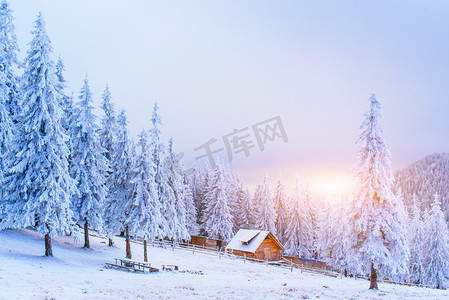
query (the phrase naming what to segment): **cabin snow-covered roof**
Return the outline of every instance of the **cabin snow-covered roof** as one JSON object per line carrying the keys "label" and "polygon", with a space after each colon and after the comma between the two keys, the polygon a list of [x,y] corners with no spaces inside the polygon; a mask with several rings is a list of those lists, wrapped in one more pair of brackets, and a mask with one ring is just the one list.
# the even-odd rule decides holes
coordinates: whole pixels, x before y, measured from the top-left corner
{"label": "cabin snow-covered roof", "polygon": [[268,231],[256,230],[240,229],[227,245],[226,249],[238,250],[239,251],[255,253],[258,248],[269,234],[271,237],[280,248],[284,250],[283,246],[279,243],[275,237]]}

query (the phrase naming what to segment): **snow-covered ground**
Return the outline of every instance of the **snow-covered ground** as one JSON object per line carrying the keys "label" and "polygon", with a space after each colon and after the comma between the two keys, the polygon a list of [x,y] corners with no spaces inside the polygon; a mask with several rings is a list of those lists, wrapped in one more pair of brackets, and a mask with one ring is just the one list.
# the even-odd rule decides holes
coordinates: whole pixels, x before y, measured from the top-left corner
{"label": "snow-covered ground", "polygon": [[[163,272],[147,274],[138,274],[112,269],[104,269],[104,262],[112,262],[115,257],[124,258],[124,240],[116,238],[116,247],[108,247],[105,240],[91,237],[92,250],[82,249],[82,240],[74,241],[72,237],[61,237],[53,240],[53,258],[43,257],[44,245],[42,236],[31,230],[0,230],[0,299],[189,299],[193,298],[204,299],[341,299],[449,299],[449,291],[438,290],[381,283],[379,291],[368,291],[368,281],[345,278],[333,278],[320,275],[302,274],[297,269],[292,272],[274,267],[200,254],[184,250],[174,250],[149,247],[149,259],[153,266],[160,268],[164,264],[179,264],[180,270],[203,271],[204,275],[170,272]],[[141,245],[132,244],[133,259],[142,261],[143,249]]]}

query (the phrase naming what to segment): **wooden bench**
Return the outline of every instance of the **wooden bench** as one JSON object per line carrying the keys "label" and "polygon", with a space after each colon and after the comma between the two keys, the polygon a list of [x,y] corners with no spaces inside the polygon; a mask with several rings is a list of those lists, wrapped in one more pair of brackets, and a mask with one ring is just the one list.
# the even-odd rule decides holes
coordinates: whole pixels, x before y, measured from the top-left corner
{"label": "wooden bench", "polygon": [[115,264],[111,263],[106,263],[105,265],[112,268],[117,268],[126,270],[131,271],[144,273],[147,272],[157,272],[160,270],[159,269],[151,267],[151,263],[146,263],[138,262],[127,259],[123,259],[115,258]]}

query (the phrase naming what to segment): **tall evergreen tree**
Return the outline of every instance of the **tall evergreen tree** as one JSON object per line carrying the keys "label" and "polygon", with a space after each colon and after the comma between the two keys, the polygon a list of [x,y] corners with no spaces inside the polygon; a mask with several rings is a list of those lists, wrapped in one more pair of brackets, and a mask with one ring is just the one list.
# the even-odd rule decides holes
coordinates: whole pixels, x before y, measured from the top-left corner
{"label": "tall evergreen tree", "polygon": [[426,255],[424,259],[425,272],[424,281],[425,284],[431,285],[439,289],[447,289],[449,281],[449,232],[447,223],[445,221],[438,195],[439,194],[435,194],[434,201],[431,206],[430,215],[427,223],[425,235]]}
{"label": "tall evergreen tree", "polygon": [[159,126],[163,125],[158,111],[159,109],[158,103],[155,101],[152,117],[151,119],[153,127],[150,131],[150,137],[151,157],[154,169],[157,194],[159,200],[162,206],[162,223],[161,227],[166,237],[173,238],[173,234],[176,220],[175,197],[174,191],[168,183],[169,181],[168,174],[163,162],[165,155],[165,148],[160,138],[161,132]]}
{"label": "tall evergreen tree", "polygon": [[305,196],[298,177],[296,178],[296,189],[291,199],[290,219],[286,229],[286,252],[290,255],[301,257],[309,258],[311,257],[312,239],[312,224],[309,212],[309,210],[305,201]]}
{"label": "tall evergreen tree", "polygon": [[258,216],[256,222],[256,228],[262,230],[269,231],[276,235],[276,228],[275,224],[276,220],[276,214],[275,205],[271,190],[271,183],[269,178],[266,173],[263,181],[257,186],[254,197],[254,202],[256,206]]}
{"label": "tall evergreen tree", "polygon": [[184,239],[191,239],[187,227],[187,209],[185,200],[186,194],[186,190],[184,184],[184,177],[182,165],[178,157],[173,148],[173,139],[170,139],[169,142],[165,161],[163,165],[168,175],[168,183],[174,195],[174,201],[173,205],[175,212],[174,218],[172,221],[171,236],[176,242]]}
{"label": "tall evergreen tree", "polygon": [[[161,212],[161,205],[156,193],[157,191],[154,178],[154,168],[152,164],[148,140],[148,135],[143,129],[139,136],[139,142],[140,152],[138,156],[131,181],[132,196],[128,201],[125,208],[126,214],[125,227],[128,233],[144,238],[144,261],[148,261],[147,252],[147,240],[163,236],[161,228],[162,217]],[[131,258],[130,246],[127,242],[127,257]]]}
{"label": "tall evergreen tree", "polygon": [[112,148],[111,159],[111,165],[112,173],[109,173],[107,181],[109,184],[108,195],[105,202],[104,219],[106,233],[109,237],[109,245],[112,246],[112,236],[125,229],[124,224],[125,217],[124,210],[125,204],[133,198],[131,193],[132,185],[130,181],[134,171],[134,163],[133,159],[137,156],[133,152],[133,143],[129,138],[127,125],[128,123],[126,116],[125,111],[121,110],[117,119],[117,126],[114,138],[115,142]]}
{"label": "tall evergreen tree", "polygon": [[[111,162],[113,154],[114,149],[113,148],[115,143],[117,122],[114,104],[112,101],[111,93],[108,85],[107,84],[102,96],[102,102],[101,109],[103,110],[104,114],[101,120],[101,125],[99,129],[99,133],[101,145],[105,151],[104,155],[109,162]],[[107,188],[111,188],[110,184],[114,183],[109,183]],[[110,169],[110,173],[114,172]]]}
{"label": "tall evergreen tree", "polygon": [[19,80],[13,70],[18,66],[17,53],[19,50],[17,43],[17,39],[14,31],[15,27],[13,23],[14,19],[12,10],[11,10],[7,1],[3,0],[0,4],[0,95],[1,99],[0,100],[8,111],[11,117],[15,122],[17,113],[19,112]]}
{"label": "tall evergreen tree", "polygon": [[285,186],[282,182],[281,174],[278,179],[278,183],[275,192],[274,200],[275,204],[276,214],[276,228],[277,236],[281,242],[281,243],[285,243],[286,239],[285,238],[285,232],[287,224],[287,218],[288,210],[287,201],[288,197],[285,190]]}
{"label": "tall evergreen tree", "polygon": [[[18,48],[14,31],[13,18],[11,9],[6,1],[2,1],[0,5],[0,183],[3,179],[3,172],[5,172],[5,166],[3,162],[10,151],[8,150],[14,134],[13,118],[12,114],[16,111],[17,93],[17,78],[13,72],[13,66],[17,65],[17,58],[16,54]],[[2,211],[2,195],[4,187],[0,188],[0,215]]]}
{"label": "tall evergreen tree", "polygon": [[205,235],[205,230],[203,224],[203,217],[206,204],[205,196],[207,189],[209,176],[209,172],[205,164],[195,165],[194,171],[191,177],[190,183],[192,190],[194,202],[196,209],[197,214],[196,219],[198,226],[200,235]]}
{"label": "tall evergreen tree", "polygon": [[408,224],[408,239],[410,252],[409,271],[409,278],[410,282],[418,284],[422,283],[425,276],[425,272],[423,262],[425,252],[423,250],[424,244],[424,223],[421,216],[421,212],[418,206],[415,195],[414,198],[413,196],[413,205]]}
{"label": "tall evergreen tree", "polygon": [[[106,184],[108,191],[105,201],[105,227],[107,234],[109,237],[109,246],[113,245],[112,237],[115,232],[120,226],[117,226],[117,218],[115,209],[111,210],[111,206],[115,207],[117,203],[117,199],[114,199],[113,192],[116,186],[114,177],[121,176],[122,169],[116,169],[117,163],[113,161],[115,142],[116,144],[117,126],[117,119],[113,102],[112,101],[111,93],[108,84],[103,92],[102,95],[102,101],[101,108],[104,114],[102,117],[99,132],[100,143],[104,150],[104,155],[110,168],[106,175]],[[125,202],[121,201],[123,206]]]}
{"label": "tall evergreen tree", "polygon": [[186,211],[187,212],[186,217],[186,224],[188,231],[191,235],[195,235],[199,234],[199,228],[196,217],[197,217],[197,211],[194,200],[191,186],[189,182],[187,174],[184,173],[183,180],[184,192]]}
{"label": "tall evergreen tree", "polygon": [[209,235],[215,238],[226,240],[231,240],[233,233],[233,218],[231,213],[231,209],[229,205],[229,197],[227,193],[227,183],[225,174],[221,163],[218,163],[210,178],[205,198],[206,202],[206,206],[204,211],[203,220],[204,227]]}
{"label": "tall evergreen tree", "polygon": [[240,209],[239,214],[240,224],[240,228],[245,229],[254,229],[256,220],[257,212],[256,212],[254,203],[248,188],[244,189],[243,186],[240,190],[239,195],[239,205]]}
{"label": "tall evergreen tree", "polygon": [[356,175],[358,186],[351,205],[351,210],[349,214],[349,221],[351,225],[349,254],[360,263],[360,271],[364,273],[371,273],[370,279],[370,289],[377,289],[377,276],[397,277],[406,273],[409,252],[406,239],[405,216],[401,201],[390,191],[393,180],[390,159],[391,155],[381,135],[382,130],[377,120],[381,117],[380,110],[380,104],[373,94],[370,98],[370,109],[365,114],[365,120],[361,126],[362,132],[358,141],[361,146],[357,156]]}
{"label": "tall evergreen tree", "polygon": [[65,72],[65,67],[60,56],[56,65],[56,76],[58,80],[57,85],[58,99],[61,107],[64,113],[64,117],[62,121],[62,124],[65,129],[67,133],[69,133],[70,123],[70,119],[72,114],[73,104],[73,98],[65,94],[65,90],[67,86],[66,81],[63,75],[64,70]]}
{"label": "tall evergreen tree", "polygon": [[68,137],[61,125],[63,113],[57,98],[57,81],[54,63],[50,58],[52,51],[50,40],[46,32],[43,17],[39,14],[35,23],[35,28],[32,32],[33,36],[25,63],[25,69],[21,84],[22,88],[21,110],[17,116],[18,130],[14,139],[14,150],[15,156],[11,156],[8,162],[8,171],[2,184],[6,189],[5,203],[6,215],[0,227],[15,228],[35,226],[40,233],[45,235],[45,256],[52,256],[51,237],[56,235],[63,234],[72,229],[72,217],[73,213],[70,207],[70,196],[76,192],[75,181],[69,176],[68,163],[69,150],[67,146]]}
{"label": "tall evergreen tree", "polygon": [[103,224],[102,216],[103,214],[103,205],[107,190],[105,183],[105,175],[108,170],[106,159],[103,155],[104,149],[101,147],[97,133],[98,128],[95,122],[96,117],[93,112],[92,100],[92,96],[87,78],[85,78],[79,97],[80,101],[78,102],[72,117],[71,140],[71,166],[70,171],[72,176],[77,182],[77,186],[79,194],[74,196],[72,200],[73,207],[75,214],[75,220],[80,224],[84,226],[84,234],[85,242],[84,247],[90,248],[88,231],[90,226],[97,229],[101,229]]}

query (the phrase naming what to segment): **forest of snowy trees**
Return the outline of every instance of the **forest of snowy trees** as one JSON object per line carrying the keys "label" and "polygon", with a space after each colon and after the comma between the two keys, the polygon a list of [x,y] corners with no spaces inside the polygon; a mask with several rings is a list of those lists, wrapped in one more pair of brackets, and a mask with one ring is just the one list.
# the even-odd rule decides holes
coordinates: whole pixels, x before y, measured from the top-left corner
{"label": "forest of snowy trees", "polygon": [[[83,82],[77,97],[67,95],[63,59],[54,60],[50,39],[46,32],[44,18],[40,13],[34,23],[33,38],[23,62],[19,62],[12,12],[6,2],[2,0],[0,13],[0,229],[33,227],[45,237],[45,255],[52,256],[51,237],[72,233],[76,225],[84,230],[84,246],[89,247],[89,230],[94,229],[108,235],[110,247],[116,234],[124,234],[127,242],[126,257],[132,258],[130,237],[144,240],[144,259],[147,260],[146,242],[152,239],[189,240],[191,235],[203,235],[228,242],[240,228],[270,230],[286,248],[284,255],[325,260],[330,265],[346,274],[371,274],[371,288],[377,288],[377,277],[444,288],[448,287],[449,269],[448,227],[441,206],[441,197],[447,197],[447,190],[437,189],[429,182],[425,194],[408,191],[402,196],[401,189],[394,186],[390,160],[391,156],[383,139],[379,123],[380,105],[375,96],[371,97],[358,143],[360,147],[355,168],[357,184],[352,195],[346,199],[330,198],[326,201],[313,200],[308,185],[297,178],[295,187],[289,192],[280,174],[274,183],[266,173],[252,194],[238,174],[221,162],[212,170],[205,165],[197,164],[192,174],[187,172],[176,151],[173,138],[166,142],[161,139],[162,120],[157,101],[149,120],[152,129],[140,131],[136,144],[129,135],[125,110],[116,111],[110,87],[106,86],[101,98],[102,117],[95,116],[94,100],[87,77]],[[402,183],[407,180],[407,173],[398,173]],[[406,196],[407,209],[403,205]]]}

